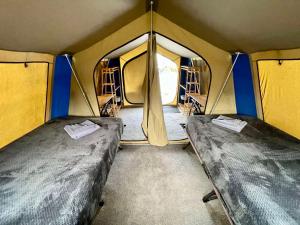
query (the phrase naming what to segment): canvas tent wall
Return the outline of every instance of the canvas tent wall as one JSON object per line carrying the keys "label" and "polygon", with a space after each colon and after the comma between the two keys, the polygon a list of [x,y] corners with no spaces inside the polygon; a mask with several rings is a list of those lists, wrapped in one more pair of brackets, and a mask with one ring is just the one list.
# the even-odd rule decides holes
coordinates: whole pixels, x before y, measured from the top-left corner
{"label": "canvas tent wall", "polygon": [[[160,2],[154,17],[154,30],[195,51],[208,61],[212,74],[211,89],[206,112],[210,111],[231,64],[231,54],[227,51],[242,50],[251,53],[252,71],[255,93],[255,98],[258,117],[263,118],[262,100],[260,94],[257,66],[257,61],[265,59],[300,59],[300,49],[284,50],[277,50],[284,48],[299,48],[299,21],[297,11],[299,7],[299,2],[293,1],[288,4],[280,0],[258,3],[253,1],[245,3],[231,2],[226,2],[228,10],[224,10],[219,7],[219,3],[212,3],[203,0],[191,3],[187,5],[180,1],[165,0]],[[112,50],[143,34],[149,32],[149,13],[143,14],[146,4],[142,1],[134,6],[134,2],[119,3],[109,2],[106,8],[100,6],[104,3],[100,1],[78,2],[72,4],[68,1],[60,1],[60,7],[55,3],[47,1],[38,2],[31,0],[27,2],[27,7],[22,7],[23,1],[2,1],[0,18],[4,21],[1,36],[1,49],[44,52],[59,54],[65,51],[77,52],[72,58],[94,109],[98,113],[97,102],[93,87],[93,69],[99,59]],[[1,62],[7,62],[42,61],[49,62],[49,76],[47,93],[46,120],[50,118],[52,70],[53,64],[53,56],[47,54],[0,51]],[[76,83],[72,80],[70,109],[68,114],[79,115],[90,115]],[[234,88],[231,79],[214,113],[236,113],[235,104]],[[254,23],[247,14],[250,7],[255,13]],[[232,12],[238,13],[239,20],[232,20]],[[68,23],[62,23],[70,15],[73,19]],[[260,23],[265,19],[272,21],[272,23]],[[274,51],[258,52],[266,49],[274,49]],[[108,13],[100,15],[98,9]],[[12,18],[18,13],[18,21]],[[231,32],[237,28],[240,32]],[[69,5],[67,13],[64,9]],[[50,9],[55,9],[55,14]],[[209,22],[210,26],[204,25]],[[64,33],[64,40],[61,39]],[[249,26],[254,24],[258,26]],[[102,20],[104,16],[106,20]]]}
{"label": "canvas tent wall", "polygon": [[[154,13],[154,30],[163,35],[193,50],[207,60],[207,61],[211,68],[212,77],[211,84],[211,89],[208,100],[207,107],[207,112],[209,111],[213,104],[221,87],[231,65],[231,54],[216,47],[190,33],[163,17],[156,13]],[[109,52],[136,38],[149,31],[149,13],[147,13],[133,21],[116,32],[90,47],[74,55],[73,60],[81,80],[91,101],[94,111],[97,112],[97,100],[95,94],[93,80],[93,71],[99,59],[101,58]],[[227,86],[223,95],[214,113],[236,113],[234,91],[232,79],[231,79]],[[75,83],[72,80],[71,91],[71,95],[69,113],[71,115],[89,115],[89,111],[85,104]]]}
{"label": "canvas tent wall", "polygon": [[125,67],[122,67],[123,84],[124,106],[126,106],[134,104],[143,104],[144,98],[144,87],[145,89],[144,83],[146,71],[146,61],[147,57],[146,52],[143,53],[134,57],[125,63]]}
{"label": "canvas tent wall", "polygon": [[[133,104],[143,104],[143,96],[140,94],[142,93],[143,83],[146,71],[146,59],[147,43],[143,43],[143,44],[132,50],[120,56],[121,65],[121,69],[123,76],[123,84],[124,106],[129,106]],[[174,62],[179,70],[180,64],[180,56],[170,51],[159,45],[157,45],[157,53],[158,53]],[[177,98],[175,97],[173,101],[169,105],[177,105]]]}

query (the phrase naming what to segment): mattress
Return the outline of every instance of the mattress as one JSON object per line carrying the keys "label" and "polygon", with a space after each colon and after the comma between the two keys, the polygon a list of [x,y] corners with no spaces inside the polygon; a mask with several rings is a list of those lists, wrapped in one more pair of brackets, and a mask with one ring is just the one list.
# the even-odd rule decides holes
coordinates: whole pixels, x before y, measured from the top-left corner
{"label": "mattress", "polygon": [[[113,118],[89,118],[71,117],[69,118],[56,120],[36,129],[20,139],[2,149],[0,153],[0,224],[23,224],[38,225],[42,224],[61,225],[90,224],[98,208],[101,197],[102,190],[107,178],[112,163],[118,149],[123,126],[121,120]],[[89,135],[76,140],[71,139],[63,129],[64,125],[83,122],[86,118],[100,125],[100,129]]]}
{"label": "mattress", "polygon": [[234,224],[241,225],[300,225],[300,141],[267,124],[260,120],[248,117],[231,116],[247,121],[248,125],[239,133],[218,126],[211,123],[211,119],[218,116],[193,116],[188,119],[187,130],[188,134],[194,148],[198,154],[213,184],[220,194],[223,202]]}

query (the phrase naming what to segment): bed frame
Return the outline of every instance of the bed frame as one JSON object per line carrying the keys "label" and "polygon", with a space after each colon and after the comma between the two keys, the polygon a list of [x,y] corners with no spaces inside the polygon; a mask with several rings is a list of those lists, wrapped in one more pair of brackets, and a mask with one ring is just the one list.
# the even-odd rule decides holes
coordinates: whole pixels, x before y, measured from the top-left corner
{"label": "bed frame", "polygon": [[218,198],[229,220],[232,225],[254,224],[259,225],[295,224],[300,224],[300,170],[300,141],[260,120],[253,118],[244,116],[230,115],[232,117],[241,119],[248,122],[247,126],[239,133],[214,125],[209,121],[219,115],[206,115],[202,116],[190,116],[187,126],[187,131],[190,142],[213,187],[213,191],[204,196],[203,201],[206,202],[210,200]]}
{"label": "bed frame", "polygon": [[[67,118],[54,120],[38,128],[1,150],[0,155],[0,224],[27,224],[36,225],[43,224],[86,225],[91,223],[97,211],[104,203],[101,196],[106,180],[115,156],[118,150],[123,126],[120,119],[112,118],[69,117]],[[80,123],[88,119],[98,124],[102,127],[93,133],[77,140],[72,139],[64,130],[64,126],[68,124]]]}

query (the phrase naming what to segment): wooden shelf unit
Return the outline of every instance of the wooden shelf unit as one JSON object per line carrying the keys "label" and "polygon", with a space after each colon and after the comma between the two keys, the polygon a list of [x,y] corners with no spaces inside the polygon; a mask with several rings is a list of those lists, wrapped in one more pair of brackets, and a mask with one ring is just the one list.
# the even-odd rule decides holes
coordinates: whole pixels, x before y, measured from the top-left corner
{"label": "wooden shelf unit", "polygon": [[106,67],[101,69],[101,84],[100,82],[101,88],[101,92],[100,96],[97,96],[100,108],[100,112],[107,104],[111,104],[110,107],[110,112],[111,116],[117,116],[118,113],[120,108],[117,103],[118,103],[117,98],[117,90],[121,87],[119,86],[116,87],[115,78],[115,72],[119,72],[120,71],[119,67]]}
{"label": "wooden shelf unit", "polygon": [[193,109],[192,110],[193,105],[193,101],[197,102],[201,107],[204,107],[206,103],[207,97],[206,95],[201,95],[200,84],[200,76],[202,71],[202,67],[188,66],[182,66],[181,69],[182,70],[186,72],[186,81],[185,86],[181,84],[180,87],[181,88],[185,90],[185,93],[183,101],[184,101],[183,108],[185,112],[190,113]]}

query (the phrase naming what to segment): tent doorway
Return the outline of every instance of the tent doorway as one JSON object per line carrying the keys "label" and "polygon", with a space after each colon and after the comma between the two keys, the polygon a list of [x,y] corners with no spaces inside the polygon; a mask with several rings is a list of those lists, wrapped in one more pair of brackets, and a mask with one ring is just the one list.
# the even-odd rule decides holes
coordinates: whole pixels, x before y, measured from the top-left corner
{"label": "tent doorway", "polygon": [[[200,56],[191,50],[171,40],[166,37],[156,33],[156,54],[160,94],[163,107],[163,115],[169,142],[180,141],[187,139],[185,128],[188,116],[196,113],[204,114],[210,85],[211,75],[210,68],[206,61]],[[122,140],[131,142],[142,141],[147,141],[147,137],[144,134],[141,126],[143,119],[143,111],[145,88],[145,78],[147,62],[147,48],[148,34],[145,34],[111,52],[101,59],[95,68],[94,73],[95,88],[101,116],[112,116],[121,118],[124,124],[124,129]],[[116,81],[112,82],[111,80],[104,77],[110,76]],[[108,83],[109,88],[105,87]]]}
{"label": "tent doorway", "polygon": [[177,94],[178,80],[179,73],[178,70],[176,63],[164,56],[158,53],[156,54],[157,58],[159,74],[160,87],[162,104],[165,105],[173,104],[174,101],[176,101]]}

